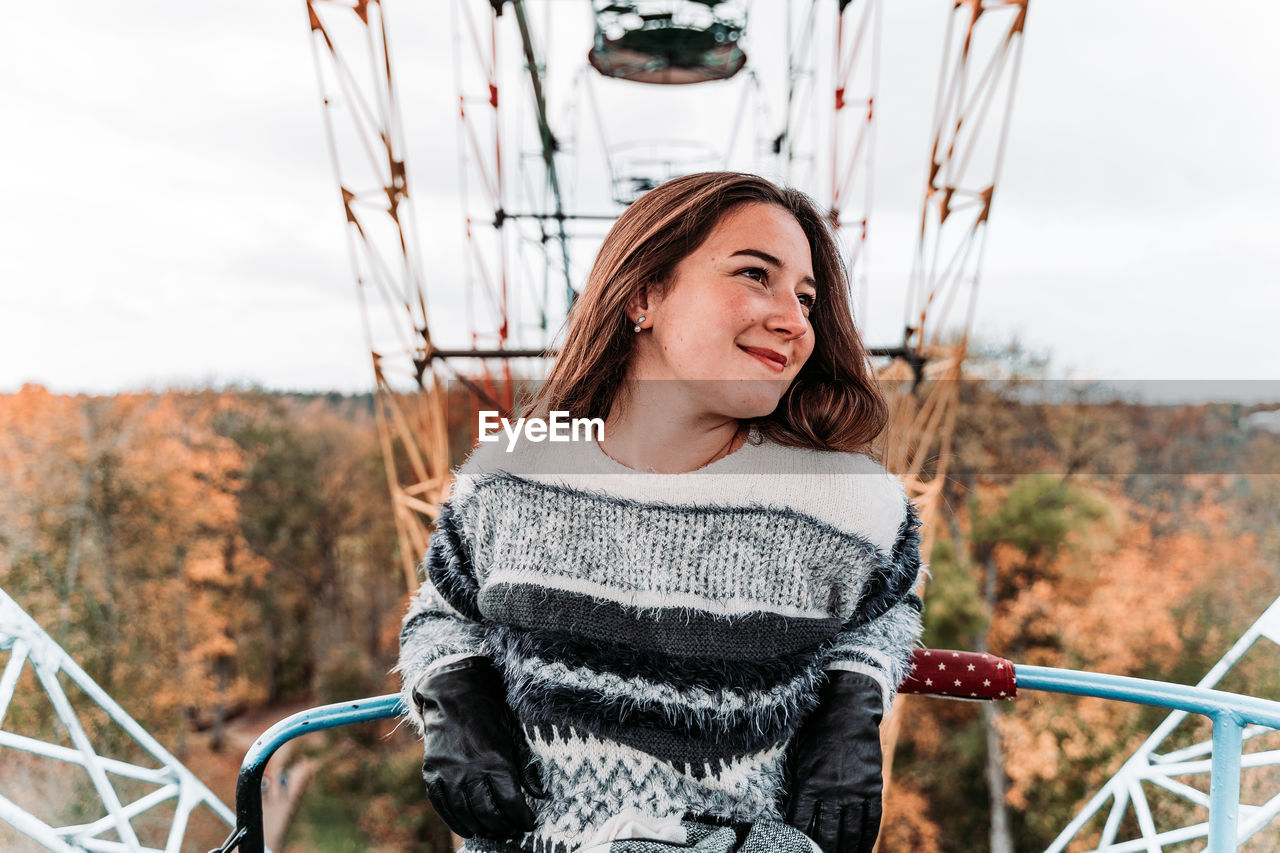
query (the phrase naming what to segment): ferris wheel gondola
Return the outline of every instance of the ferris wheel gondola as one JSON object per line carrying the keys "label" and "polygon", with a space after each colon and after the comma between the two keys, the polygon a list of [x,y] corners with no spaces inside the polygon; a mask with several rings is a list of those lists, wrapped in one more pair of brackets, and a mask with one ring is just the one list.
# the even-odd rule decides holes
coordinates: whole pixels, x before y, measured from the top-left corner
{"label": "ferris wheel gondola", "polygon": [[595,38],[587,59],[595,69],[605,76],[646,84],[681,85],[728,79],[738,73],[748,61],[741,44],[746,27],[746,6],[739,0],[691,0],[683,3],[641,2],[620,3],[597,0],[593,3]]}

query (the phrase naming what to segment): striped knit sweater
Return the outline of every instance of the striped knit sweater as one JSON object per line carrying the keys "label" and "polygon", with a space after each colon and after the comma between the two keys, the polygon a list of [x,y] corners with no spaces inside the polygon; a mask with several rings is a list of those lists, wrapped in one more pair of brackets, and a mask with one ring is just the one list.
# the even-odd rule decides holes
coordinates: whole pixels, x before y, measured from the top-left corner
{"label": "striped knit sweater", "polygon": [[610,816],[633,809],[662,820],[693,813],[735,822],[780,819],[785,748],[815,700],[825,670],[844,669],[868,674],[881,686],[887,711],[920,633],[918,518],[899,481],[866,456],[782,447],[753,435],[741,449],[697,471],[678,474],[638,473],[607,457],[595,442],[504,445],[482,444],[458,471],[424,561],[425,579],[403,623],[399,665],[407,708],[411,687],[433,668],[469,655],[489,655],[504,676],[510,705],[522,725],[550,797],[529,802],[539,816],[536,830],[507,843],[471,838],[465,850],[564,853],[578,849]]}

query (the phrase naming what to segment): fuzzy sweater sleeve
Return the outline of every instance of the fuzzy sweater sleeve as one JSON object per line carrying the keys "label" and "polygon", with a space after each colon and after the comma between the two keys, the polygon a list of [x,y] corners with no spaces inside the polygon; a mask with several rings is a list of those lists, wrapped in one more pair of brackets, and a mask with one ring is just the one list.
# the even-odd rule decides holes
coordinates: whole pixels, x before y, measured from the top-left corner
{"label": "fuzzy sweater sleeve", "polygon": [[396,669],[402,677],[401,693],[408,719],[420,729],[421,723],[412,699],[413,688],[425,677],[440,667],[461,659],[485,654],[481,617],[477,608],[478,585],[471,561],[471,549],[450,503],[442,505],[422,566],[426,578],[411,599],[409,609],[402,623],[399,660]]}
{"label": "fuzzy sweater sleeve", "polygon": [[824,654],[823,665],[825,670],[847,670],[868,675],[881,687],[886,717],[900,684],[907,677],[913,650],[922,633],[922,601],[914,591],[922,572],[918,513],[904,493],[901,521],[893,538],[892,547],[865,585],[854,611]]}

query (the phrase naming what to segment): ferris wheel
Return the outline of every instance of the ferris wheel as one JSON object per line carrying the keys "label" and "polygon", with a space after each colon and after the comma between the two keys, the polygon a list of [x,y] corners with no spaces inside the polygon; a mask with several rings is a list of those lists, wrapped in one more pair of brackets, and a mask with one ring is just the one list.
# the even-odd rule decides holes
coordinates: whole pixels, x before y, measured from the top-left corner
{"label": "ferris wheel", "polygon": [[[452,15],[464,268],[461,280],[429,280],[422,271],[383,4],[377,0],[307,0],[317,73],[377,385],[379,419],[407,586],[416,586],[415,567],[450,475],[445,382],[459,381],[494,409],[513,411],[517,378],[543,375],[559,331],[603,234],[628,203],[672,176],[708,169],[736,169],[764,174],[805,190],[826,212],[839,234],[860,311],[869,289],[865,258],[872,213],[875,125],[883,0],[802,0],[752,6],[743,0],[645,0],[572,4],[535,0],[453,0]],[[899,337],[869,342],[895,405],[884,451],[890,469],[903,475],[928,524],[945,469],[961,367],[972,323],[984,240],[1003,152],[1020,56],[1028,0],[967,0],[952,5],[934,113],[916,253]],[[466,321],[432,325],[428,297],[463,293]]]}

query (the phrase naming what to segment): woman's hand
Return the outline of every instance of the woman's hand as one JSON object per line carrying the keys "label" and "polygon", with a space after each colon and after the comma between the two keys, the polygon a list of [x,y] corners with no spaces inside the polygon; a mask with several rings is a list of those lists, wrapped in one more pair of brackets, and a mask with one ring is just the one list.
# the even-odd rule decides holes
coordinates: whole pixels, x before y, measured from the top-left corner
{"label": "woman's hand", "polygon": [[786,822],[815,840],[825,853],[870,853],[875,843],[881,819],[882,763],[879,728],[883,710],[882,688],[870,677],[861,673],[837,670],[827,672],[828,680],[820,693],[820,704],[801,726],[791,745],[788,756],[789,797],[785,808]]}
{"label": "woman's hand", "polygon": [[546,797],[530,759],[526,742],[507,707],[502,679],[490,661],[481,657],[470,657],[428,673],[413,689],[413,698],[424,721],[424,748],[423,775],[429,797],[437,813],[453,831],[462,837],[507,838],[533,830],[537,819],[525,800],[522,788],[537,798]]}

